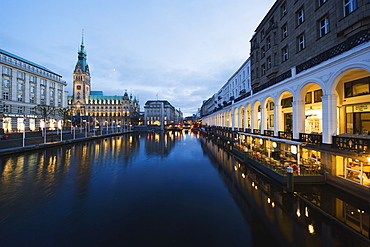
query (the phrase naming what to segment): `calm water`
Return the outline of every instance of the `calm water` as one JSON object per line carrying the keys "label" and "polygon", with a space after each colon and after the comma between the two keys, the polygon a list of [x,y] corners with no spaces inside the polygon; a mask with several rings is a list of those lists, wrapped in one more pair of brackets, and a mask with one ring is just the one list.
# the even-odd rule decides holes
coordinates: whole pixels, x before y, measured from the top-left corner
{"label": "calm water", "polygon": [[198,139],[194,134],[146,134],[108,138],[86,143],[45,150],[14,157],[1,159],[0,172],[0,246],[253,246],[253,235],[257,236],[260,232],[253,232],[224,183],[218,171],[203,152]]}
{"label": "calm water", "polygon": [[[189,133],[144,134],[101,139],[85,143],[44,150],[19,156],[0,158],[0,246],[213,246],[367,246],[368,235],[369,211],[366,205],[354,204],[333,196],[334,191],[326,192],[315,187],[301,188],[302,198],[284,192],[284,188],[261,176],[211,141]],[[358,230],[348,230],[349,223],[342,225],[315,210],[303,197],[333,210],[335,215],[345,215],[349,208],[365,210],[360,221],[350,222],[352,229],[361,226]]]}

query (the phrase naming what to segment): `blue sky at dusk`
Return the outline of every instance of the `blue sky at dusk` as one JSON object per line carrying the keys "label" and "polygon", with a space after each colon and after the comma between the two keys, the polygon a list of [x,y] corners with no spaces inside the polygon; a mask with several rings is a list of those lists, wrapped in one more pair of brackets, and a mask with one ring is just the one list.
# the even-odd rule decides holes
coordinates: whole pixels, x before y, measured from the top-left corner
{"label": "blue sky at dusk", "polygon": [[168,100],[172,105],[182,110],[185,116],[193,114],[201,105],[203,100],[207,99],[221,87],[249,56],[249,42],[256,28],[275,1],[271,0],[262,1],[240,0],[116,0],[74,1],[34,0],[30,1],[18,0],[2,2],[2,23],[0,27],[0,48],[46,67],[62,76],[68,82],[67,91],[72,94],[72,73],[77,60],[77,54],[81,41],[82,28],[84,31],[84,41],[92,78],[92,90],[103,91],[105,95],[123,95],[126,90],[139,98],[142,110],[147,100],[162,99]]}

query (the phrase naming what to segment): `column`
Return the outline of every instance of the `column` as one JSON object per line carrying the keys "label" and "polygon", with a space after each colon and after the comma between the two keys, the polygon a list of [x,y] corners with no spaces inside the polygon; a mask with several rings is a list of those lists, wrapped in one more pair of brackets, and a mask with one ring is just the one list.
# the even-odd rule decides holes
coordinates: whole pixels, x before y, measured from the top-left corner
{"label": "column", "polygon": [[260,128],[261,134],[264,134],[264,130],[268,129],[267,128],[267,108],[264,106],[262,106],[261,111],[261,124]]}
{"label": "column", "polygon": [[278,136],[278,133],[279,131],[283,131],[283,119],[282,106],[280,105],[275,105],[274,108],[274,136]]}
{"label": "column", "polygon": [[299,133],[304,133],[305,131],[305,102],[301,100],[297,101],[293,101],[292,103],[293,107],[292,106],[293,118],[293,124],[292,128],[293,132],[293,139],[298,140],[299,138]]}
{"label": "column", "polygon": [[337,134],[337,100],[338,96],[333,94],[331,95],[326,95],[321,97],[322,99],[322,133],[323,143],[330,144],[332,143],[332,136]]}
{"label": "column", "polygon": [[251,118],[251,124],[250,128],[253,132],[253,130],[256,126],[257,116],[255,114],[256,111],[255,110],[251,110],[250,112]]}

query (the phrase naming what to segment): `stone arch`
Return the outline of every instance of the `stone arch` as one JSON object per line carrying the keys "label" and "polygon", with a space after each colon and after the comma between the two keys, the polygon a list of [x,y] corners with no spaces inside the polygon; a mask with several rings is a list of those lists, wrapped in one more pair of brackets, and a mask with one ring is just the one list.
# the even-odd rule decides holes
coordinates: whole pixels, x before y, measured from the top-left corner
{"label": "stone arch", "polygon": [[337,111],[335,116],[338,122],[337,131],[338,134],[342,134],[347,133],[351,134],[368,135],[370,132],[370,106],[369,102],[370,94],[370,67],[362,64],[355,64],[344,68],[335,74],[333,76],[333,82],[330,88],[332,94],[337,95],[336,104]]}

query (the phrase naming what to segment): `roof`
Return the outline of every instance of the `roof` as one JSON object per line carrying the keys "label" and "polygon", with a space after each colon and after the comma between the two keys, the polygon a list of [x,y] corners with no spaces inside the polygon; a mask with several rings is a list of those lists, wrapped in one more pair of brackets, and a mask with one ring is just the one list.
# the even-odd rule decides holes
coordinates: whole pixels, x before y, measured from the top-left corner
{"label": "roof", "polygon": [[50,70],[43,66],[42,66],[30,61],[18,56],[6,51],[2,49],[0,49],[0,53],[2,53],[8,56],[21,61],[23,62],[39,68],[43,70],[48,71],[50,73],[54,74],[58,76],[62,76]]}
{"label": "roof", "polygon": [[90,95],[99,95],[103,96],[103,91],[90,91]]}

